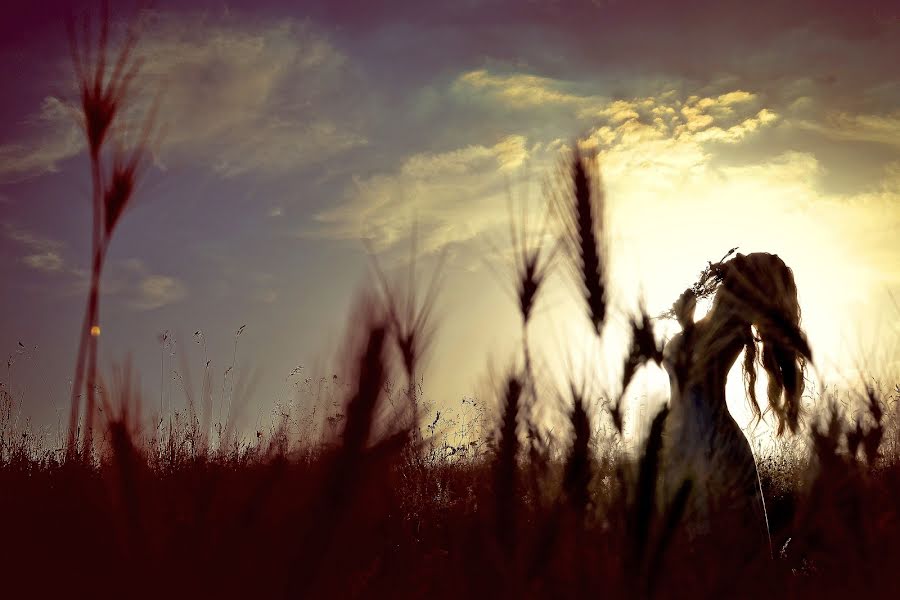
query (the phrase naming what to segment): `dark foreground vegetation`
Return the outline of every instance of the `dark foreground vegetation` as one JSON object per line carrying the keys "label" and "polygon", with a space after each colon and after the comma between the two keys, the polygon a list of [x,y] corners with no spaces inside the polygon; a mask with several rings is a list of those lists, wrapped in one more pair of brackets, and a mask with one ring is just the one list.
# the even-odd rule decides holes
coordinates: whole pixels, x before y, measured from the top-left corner
{"label": "dark foreground vegetation", "polygon": [[375,425],[384,394],[381,376],[385,329],[371,328],[364,343],[355,391],[348,399],[342,434],[329,444],[288,450],[277,436],[220,450],[206,450],[204,438],[188,428],[145,441],[123,414],[109,422],[92,462],[66,460],[63,452],[38,452],[27,435],[14,435],[7,419],[0,451],[0,511],[3,535],[0,557],[5,597],[331,597],[698,597],[853,597],[853,593],[896,590],[900,503],[900,469],[894,440],[859,442],[855,431],[840,432],[838,419],[813,431],[807,455],[801,443],[759,461],[775,550],[775,558],[737,566],[725,556],[705,554],[681,537],[679,520],[653,499],[654,458],[646,451],[634,460],[618,450],[616,441],[578,430],[580,417],[573,412],[574,440],[554,448],[528,436],[507,439],[515,411],[520,381],[507,381],[499,433],[490,443],[453,445],[430,437],[418,443],[408,430]]}
{"label": "dark foreground vegetation", "polygon": [[[798,433],[758,460],[772,539],[772,553],[709,544],[691,533],[685,510],[693,492],[689,481],[671,498],[659,494],[666,409],[654,418],[637,453],[624,450],[622,400],[635,371],[647,362],[663,362],[663,349],[645,312],[631,320],[632,340],[614,402],[573,383],[565,393],[548,392],[536,372],[527,328],[545,278],[560,255],[576,275],[587,323],[599,339],[607,320],[609,289],[601,188],[595,167],[575,147],[565,163],[551,213],[562,234],[531,234],[523,223],[512,225],[516,299],[522,322],[522,349],[516,365],[499,381],[490,411],[472,401],[469,420],[444,429],[439,420],[423,425],[417,369],[434,329],[430,318],[438,281],[431,283],[422,303],[402,302],[375,264],[380,287],[354,310],[343,366],[348,376],[323,431],[304,430],[288,413],[249,442],[238,439],[232,423],[213,427],[209,363],[199,397],[186,396],[186,410],[148,425],[129,370],[116,371],[105,385],[97,366],[102,267],[117,222],[130,203],[155,125],[151,108],[135,151],[109,157],[104,146],[137,70],[130,58],[137,39],[130,29],[121,55],[106,62],[107,28],[104,21],[95,51],[87,28],[73,27],[71,36],[92,175],[92,273],[75,374],[68,436],[56,446],[18,424],[22,400],[0,389],[0,584],[3,597],[398,597],[431,598],[513,597],[837,597],[896,591],[900,552],[900,439],[897,426],[900,389],[869,385],[861,394],[863,410],[855,419],[832,395],[824,393]],[[764,298],[757,300],[755,325],[804,345],[802,331],[778,320]],[[694,300],[715,294],[722,262],[710,265],[687,295]],[[550,436],[535,416],[538,405],[566,415],[567,429]],[[670,316],[689,329],[694,315],[681,302]],[[728,529],[728,522],[713,522],[713,529]]]}

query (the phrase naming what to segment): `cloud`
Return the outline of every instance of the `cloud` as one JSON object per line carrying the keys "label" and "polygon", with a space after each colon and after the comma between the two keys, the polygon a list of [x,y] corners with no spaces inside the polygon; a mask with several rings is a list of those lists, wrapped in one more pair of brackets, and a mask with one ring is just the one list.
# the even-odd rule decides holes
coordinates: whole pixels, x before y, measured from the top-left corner
{"label": "cloud", "polygon": [[[152,272],[139,258],[112,260],[105,267],[102,288],[104,295],[121,297],[129,308],[142,311],[155,309],[181,300],[187,295],[187,289],[184,283],[173,277]],[[82,296],[88,292],[90,279],[88,271],[68,264],[61,254],[64,246],[62,242],[45,237],[31,231],[5,224],[4,229],[5,237],[25,248],[27,252],[20,261],[29,268],[40,272],[57,274],[56,282],[64,295]]]}
{"label": "cloud", "polygon": [[[505,74],[496,74],[483,69],[462,73],[454,82],[451,89],[459,94],[481,95],[509,109],[533,110],[539,108],[553,108],[573,112],[581,119],[592,120],[598,119],[615,124],[641,117],[654,110],[658,112],[667,108],[680,112],[685,124],[691,129],[707,127],[715,118],[726,118],[735,114],[736,110],[749,110],[759,102],[759,95],[743,90],[731,90],[715,96],[692,95],[686,98],[674,88],[681,86],[673,82],[668,89],[652,96],[639,97],[628,99],[614,99],[595,90],[598,84],[589,85],[585,82],[570,81],[519,73]],[[660,106],[666,100],[677,101],[677,106]]]}
{"label": "cloud", "polygon": [[61,100],[54,96],[46,96],[39,111],[28,120],[26,137],[14,143],[0,145],[0,183],[9,183],[27,179],[35,176],[58,171],[58,163],[81,152],[84,147],[83,137],[72,110]]}
{"label": "cloud", "polygon": [[27,254],[20,260],[31,269],[48,273],[60,272],[65,268],[65,262],[61,253],[64,244],[60,241],[45,237],[31,231],[4,224],[6,238],[26,248]]}
{"label": "cloud", "polygon": [[[278,175],[323,162],[347,150],[368,144],[355,105],[359,96],[347,91],[353,84],[353,70],[345,56],[312,24],[289,19],[265,22],[249,21],[226,15],[216,20],[201,14],[154,13],[150,17],[135,52],[142,60],[139,74],[132,85],[127,110],[122,115],[118,135],[126,140],[133,138],[156,98],[161,99],[156,118],[163,133],[155,160],[163,167],[170,161],[200,163],[227,178],[245,174]],[[0,182],[16,181],[59,170],[58,163],[84,151],[83,135],[78,124],[76,102],[48,95],[39,110],[28,119],[23,137],[0,147]],[[58,72],[69,73],[68,57],[60,58]]]}
{"label": "cloud", "polygon": [[278,298],[278,294],[276,290],[269,288],[262,288],[254,291],[253,296],[255,300],[261,303],[266,304],[272,304],[276,302]]}
{"label": "cloud", "polygon": [[523,74],[495,75],[486,70],[465,72],[449,84],[452,91],[464,89],[487,102],[520,111],[520,130],[481,144],[472,144],[440,152],[420,152],[409,156],[393,171],[355,178],[337,207],[316,214],[317,235],[341,239],[368,238],[381,250],[402,241],[412,231],[412,218],[416,220],[422,245],[433,250],[505,228],[508,195],[526,195],[527,183],[518,169],[527,163],[530,173],[552,173],[568,143],[549,137],[534,114],[549,118],[548,110],[577,114],[583,124],[590,124],[583,146],[597,149],[607,182],[614,187],[627,180],[640,181],[645,193],[656,193],[676,188],[688,180],[699,180],[713,172],[710,165],[715,144],[736,145],[756,133],[779,122],[779,115],[750,90],[726,89],[716,94],[689,94],[671,88],[654,95],[611,100],[588,90],[575,94],[576,83]]}
{"label": "cloud", "polygon": [[315,217],[317,229],[303,234],[341,239],[367,238],[379,248],[386,248],[409,234],[414,218],[420,227],[423,249],[427,252],[447,244],[470,239],[490,223],[503,222],[505,206],[502,200],[506,193],[503,174],[517,168],[528,159],[529,151],[525,137],[513,135],[498,140],[492,145],[471,145],[451,151],[436,153],[423,152],[407,157],[396,173],[357,177],[345,193],[345,200],[337,207],[320,213]]}
{"label": "cloud", "polygon": [[509,109],[538,114],[555,111],[558,121],[562,115],[574,115],[581,122],[593,127],[604,126],[609,129],[594,140],[604,143],[629,141],[628,136],[680,137],[698,135],[697,142],[736,143],[750,134],[775,123],[780,115],[771,107],[762,107],[762,99],[758,94],[740,89],[727,90],[717,94],[685,94],[685,82],[673,83],[653,95],[614,99],[586,88],[585,84],[524,74],[495,74],[483,69],[462,74],[453,82],[452,89],[458,93],[462,91]]}
{"label": "cloud", "polygon": [[738,142],[748,135],[766,126],[772,125],[779,119],[779,115],[773,111],[768,109],[762,109],[754,116],[746,119],[735,125],[724,129],[716,126],[699,131],[696,137],[697,141],[717,141],[727,143],[734,143]]}
{"label": "cloud", "polygon": [[857,142],[869,142],[900,147],[900,113],[882,114],[851,114],[844,112],[836,112],[829,115],[824,119],[819,121],[802,120],[798,123],[800,127],[821,133],[830,138],[835,140]]}
{"label": "cloud", "polygon": [[582,106],[594,103],[597,99],[566,90],[574,86],[565,82],[544,77],[520,73],[508,74],[494,74],[482,69],[467,72],[459,76],[453,84],[454,91],[461,93],[481,92],[501,101],[510,107],[524,109],[550,105]]}
{"label": "cloud", "polygon": [[183,283],[171,277],[162,275],[148,275],[141,279],[129,304],[132,308],[143,311],[156,309],[179,301],[186,296],[186,289]]}
{"label": "cloud", "polygon": [[129,308],[139,311],[153,310],[179,301],[187,297],[187,285],[176,277],[155,273],[139,257],[115,260],[106,266],[103,281],[103,294],[119,297]]}
{"label": "cloud", "polygon": [[11,240],[33,249],[54,249],[62,246],[62,242],[45,237],[31,231],[24,229],[18,228],[9,224],[4,224],[5,233],[7,238]]}
{"label": "cloud", "polygon": [[[113,297],[131,309],[140,311],[151,310],[180,301],[187,296],[187,286],[180,280],[174,277],[153,272],[143,261],[137,258],[109,260],[105,263],[101,287],[104,297]],[[39,250],[23,257],[22,262],[30,268],[49,273],[58,273],[53,290],[65,297],[84,297],[90,289],[90,271],[66,263],[59,252],[53,248],[61,248],[63,244],[20,230],[12,230],[20,242]]]}
{"label": "cloud", "polygon": [[63,270],[64,262],[61,256],[56,251],[49,251],[41,253],[28,255],[23,258],[23,262],[31,268],[41,271],[50,272],[57,272]]}
{"label": "cloud", "polygon": [[148,58],[142,69],[144,86],[150,91],[160,86],[164,93],[160,114],[166,128],[162,157],[205,162],[223,176],[232,177],[247,173],[280,174],[324,161],[344,151],[368,143],[346,87],[352,85],[353,71],[346,58],[313,24],[287,19],[273,22],[257,23],[228,18],[213,21],[201,16],[181,15],[174,17],[163,16],[142,41],[141,52]]}

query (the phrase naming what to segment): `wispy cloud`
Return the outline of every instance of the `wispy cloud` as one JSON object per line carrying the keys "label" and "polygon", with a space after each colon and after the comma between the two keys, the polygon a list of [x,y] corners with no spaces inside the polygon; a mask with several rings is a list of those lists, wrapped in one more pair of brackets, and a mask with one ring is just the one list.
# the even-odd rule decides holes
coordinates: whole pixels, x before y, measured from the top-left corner
{"label": "wispy cloud", "polygon": [[[154,309],[183,300],[187,294],[186,283],[174,277],[153,272],[141,259],[131,258],[109,261],[104,277],[103,293],[108,296],[119,297],[129,308],[142,311]],[[28,268],[42,273],[55,275],[51,289],[64,296],[84,296],[89,288],[89,275],[87,271],[67,262],[64,256],[64,243],[25,229],[5,224],[3,230],[5,237],[24,249],[20,262]]]}
{"label": "wispy cloud", "polygon": [[900,147],[900,111],[887,114],[851,114],[844,112],[835,112],[818,121],[804,120],[797,123],[803,128],[819,132],[832,139],[837,140],[856,142],[868,142],[882,144],[895,147]]}
{"label": "wispy cloud", "polygon": [[50,273],[60,272],[65,268],[65,262],[61,253],[64,246],[62,242],[41,235],[25,229],[15,227],[9,224],[4,224],[5,237],[23,247],[26,253],[21,259],[22,263],[34,270]]}
{"label": "wispy cloud", "polygon": [[[156,97],[162,98],[157,117],[163,131],[162,145],[156,149],[158,165],[182,161],[205,166],[227,178],[246,174],[277,175],[322,162],[342,152],[368,143],[359,118],[354,117],[351,64],[311,23],[287,19],[265,22],[240,20],[228,14],[215,20],[204,14],[150,14],[137,51],[143,61],[130,98],[131,107],[124,119],[136,127]],[[28,120],[22,137],[0,147],[0,182],[20,180],[58,170],[60,162],[84,150],[74,102],[48,95],[39,109]],[[59,57],[59,73],[68,73],[67,57]],[[48,89],[58,82],[47,81]]]}
{"label": "wispy cloud", "polygon": [[[133,310],[140,311],[154,310],[186,299],[188,292],[187,284],[174,276],[158,273],[139,258],[116,259],[107,264],[107,270],[103,277],[103,293],[114,298]],[[86,292],[88,284],[87,273],[81,271],[75,293],[82,294]]]}
{"label": "wispy cloud", "polygon": [[470,239],[491,225],[501,223],[505,217],[504,200],[506,193],[504,174],[512,171],[527,161],[530,150],[523,136],[513,135],[502,138],[492,145],[472,145],[441,153],[421,153],[409,156],[395,173],[354,178],[354,184],[346,190],[345,201],[335,208],[319,213],[315,219],[318,225],[316,231],[308,231],[304,234],[342,239],[368,238],[378,249],[384,249],[409,235],[414,220],[418,223],[422,237],[422,249],[427,252],[448,244]]}
{"label": "wispy cloud", "polygon": [[161,275],[146,275],[139,281],[128,303],[132,308],[143,311],[156,309],[182,300],[186,295],[186,287],[182,282],[172,277]]}
{"label": "wispy cloud", "polygon": [[458,93],[481,92],[514,108],[526,109],[551,105],[560,106],[583,107],[604,102],[606,99],[590,95],[584,95],[575,91],[576,86],[572,83],[534,75],[521,73],[500,74],[492,73],[484,69],[465,72],[457,78],[453,85],[453,90]]}
{"label": "wispy cloud", "polygon": [[142,50],[148,59],[143,68],[145,87],[161,87],[164,93],[161,114],[166,126],[162,158],[205,162],[223,176],[232,177],[248,173],[279,174],[326,160],[344,151],[367,143],[345,87],[351,85],[353,70],[346,57],[313,24],[287,19],[271,22],[247,22],[232,18],[213,20],[203,16],[161,17],[143,40]]}
{"label": "wispy cloud", "polygon": [[77,154],[84,149],[83,137],[74,117],[74,113],[64,101],[54,96],[46,96],[38,111],[28,120],[25,137],[13,143],[0,145],[0,183],[7,183],[27,179],[35,176],[58,171],[58,163]]}
{"label": "wispy cloud", "polygon": [[57,272],[63,270],[64,262],[61,256],[56,251],[49,251],[41,253],[28,255],[23,258],[23,262],[30,267],[36,270],[48,272]]}

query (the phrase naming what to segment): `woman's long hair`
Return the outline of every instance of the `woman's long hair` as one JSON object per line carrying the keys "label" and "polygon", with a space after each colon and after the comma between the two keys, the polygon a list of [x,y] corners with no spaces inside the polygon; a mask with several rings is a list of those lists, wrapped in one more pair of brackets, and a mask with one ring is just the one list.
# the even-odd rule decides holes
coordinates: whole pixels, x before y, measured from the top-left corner
{"label": "woman's long hair", "polygon": [[720,280],[711,312],[719,320],[739,323],[745,351],[744,377],[752,411],[757,420],[762,419],[762,412],[756,396],[757,364],[762,366],[768,377],[768,403],[777,420],[777,432],[780,436],[786,428],[795,433],[799,422],[806,364],[812,357],[808,342],[800,326],[801,314],[793,272],[777,255],[765,253],[753,253],[746,255],[738,254],[733,258],[716,266]]}

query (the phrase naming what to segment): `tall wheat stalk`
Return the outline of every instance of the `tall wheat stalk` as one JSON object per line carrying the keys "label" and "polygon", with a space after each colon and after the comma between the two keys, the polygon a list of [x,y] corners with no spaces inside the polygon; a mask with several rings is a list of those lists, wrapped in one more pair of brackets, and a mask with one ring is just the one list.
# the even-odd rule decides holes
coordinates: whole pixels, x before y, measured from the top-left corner
{"label": "tall wheat stalk", "polygon": [[416,284],[416,251],[417,229],[414,225],[412,234],[405,299],[401,301],[399,292],[389,282],[374,252],[369,247],[369,255],[384,298],[384,303],[390,327],[389,332],[399,353],[407,380],[407,393],[409,401],[411,428],[414,441],[418,442],[420,437],[419,424],[418,369],[434,338],[436,327],[434,316],[435,306],[441,286],[445,253],[440,255],[421,302],[417,299]]}
{"label": "tall wheat stalk", "polygon": [[608,301],[608,255],[605,234],[605,198],[596,163],[584,156],[577,145],[573,145],[571,162],[567,166],[566,185],[557,193],[553,206],[562,226],[562,233],[570,261],[581,290],[587,315],[597,336],[601,335],[607,317]]}
{"label": "tall wheat stalk", "polygon": [[83,388],[87,395],[82,452],[86,459],[91,452],[97,383],[97,360],[100,332],[100,300],[102,271],[113,232],[124,211],[132,201],[136,183],[144,162],[146,148],[154,128],[156,102],[147,114],[138,142],[127,155],[119,143],[112,152],[112,165],[108,172],[104,169],[107,143],[119,120],[131,85],[139,70],[140,62],[133,55],[137,40],[137,29],[133,24],[128,27],[125,40],[108,73],[108,48],[110,23],[108,3],[102,5],[99,34],[95,42],[92,38],[91,21],[86,16],[81,22],[80,32],[74,17],[68,20],[68,33],[71,55],[80,97],[80,116],[88,147],[92,186],[91,278],[82,328],[71,395],[71,409],[66,454],[71,459],[77,455],[77,430],[80,400]]}

